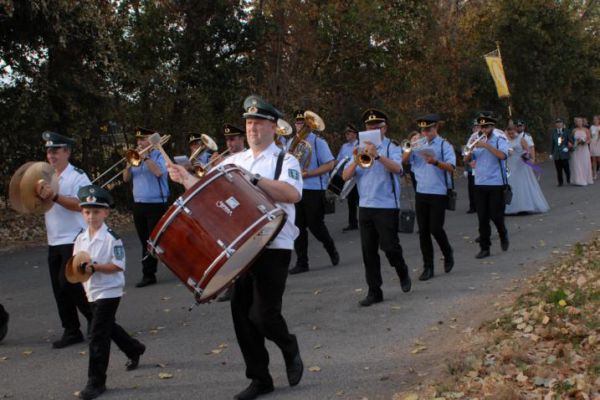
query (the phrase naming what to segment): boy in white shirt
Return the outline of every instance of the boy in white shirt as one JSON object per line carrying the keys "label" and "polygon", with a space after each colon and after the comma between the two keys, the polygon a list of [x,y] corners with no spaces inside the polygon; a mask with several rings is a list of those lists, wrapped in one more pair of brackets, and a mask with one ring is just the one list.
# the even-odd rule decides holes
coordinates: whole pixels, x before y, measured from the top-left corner
{"label": "boy in white shirt", "polygon": [[79,203],[87,228],[76,237],[73,253],[88,252],[90,261],[70,267],[83,279],[89,278],[83,284],[92,312],[89,352],[88,382],[85,388],[80,392],[79,397],[87,400],[96,398],[105,391],[106,374],[110,353],[111,338],[128,357],[125,369],[130,370],[137,368],[140,356],[145,352],[145,345],[132,337],[120,326],[115,321],[115,316],[123,291],[124,284],[125,254],[122,240],[103,223],[108,216],[113,202],[112,197],[107,191],[97,185],[89,185],[81,188],[78,193]]}

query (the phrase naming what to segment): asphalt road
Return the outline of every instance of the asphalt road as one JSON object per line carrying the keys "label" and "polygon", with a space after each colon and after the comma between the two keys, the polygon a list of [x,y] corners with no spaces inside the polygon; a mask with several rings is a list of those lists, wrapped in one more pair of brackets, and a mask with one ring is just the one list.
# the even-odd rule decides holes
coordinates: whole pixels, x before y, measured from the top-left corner
{"label": "asphalt road", "polygon": [[[326,253],[314,237],[310,237],[311,272],[289,277],[284,300],[284,314],[292,332],[298,336],[306,369],[302,382],[295,388],[288,387],[282,358],[278,349],[270,342],[271,368],[277,390],[264,399],[390,399],[394,393],[403,390],[416,356],[411,353],[415,339],[426,335],[432,325],[455,318],[457,324],[466,319],[465,310],[486,295],[498,293],[513,285],[513,280],[536,271],[535,264],[568,250],[568,245],[588,238],[596,230],[600,209],[597,204],[600,186],[556,188],[553,164],[545,163],[542,187],[552,208],[548,214],[506,218],[511,244],[508,252],[501,252],[497,235],[493,235],[492,256],[484,261],[473,259],[479,247],[471,241],[477,236],[477,216],[465,214],[467,206],[466,179],[457,179],[458,202],[457,211],[447,213],[446,228],[455,251],[456,265],[451,274],[444,274],[439,261],[434,279],[427,282],[417,281],[422,266],[417,234],[399,234],[413,280],[413,292],[402,293],[393,269],[383,264],[385,301],[369,308],[359,308],[356,303],[366,294],[358,231],[342,234],[346,221],[346,205],[338,203],[338,212],[325,218],[341,254],[341,264],[332,268]],[[160,268],[157,285],[141,289],[133,287],[140,276],[140,246],[134,233],[123,234],[128,258],[127,287],[117,317],[118,322],[148,346],[138,371],[125,372],[125,356],[113,345],[105,399],[229,399],[248,384],[244,374],[244,364],[235,340],[228,303],[213,303],[188,311],[193,297],[164,266]],[[47,270],[45,245],[21,251],[0,252],[0,300],[11,314],[8,337],[0,344],[0,398],[27,399],[69,399],[85,385],[88,359],[86,343],[55,351],[49,343],[59,337],[61,330]],[[172,374],[172,379],[159,379],[160,372]],[[436,259],[440,255],[436,245]]]}

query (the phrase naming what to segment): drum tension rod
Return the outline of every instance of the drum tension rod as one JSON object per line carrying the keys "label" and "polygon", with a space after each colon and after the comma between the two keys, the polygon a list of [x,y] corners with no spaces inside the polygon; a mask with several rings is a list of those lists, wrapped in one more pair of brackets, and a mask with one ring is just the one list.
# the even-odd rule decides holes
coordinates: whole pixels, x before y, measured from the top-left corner
{"label": "drum tension rod", "polygon": [[182,197],[180,197],[176,199],[175,203],[179,209],[182,209],[186,214],[191,215],[191,210],[185,206],[185,205],[184,201]]}
{"label": "drum tension rod", "polygon": [[267,211],[266,207],[265,206],[261,204],[262,205],[258,205],[257,207],[262,213],[267,215],[267,220],[270,221],[274,220],[275,218],[275,217],[272,212]]}
{"label": "drum tension rod", "polygon": [[235,250],[226,245],[225,244],[222,240],[218,239],[217,242],[218,245],[223,248],[227,257],[228,258],[229,258],[234,254]]}

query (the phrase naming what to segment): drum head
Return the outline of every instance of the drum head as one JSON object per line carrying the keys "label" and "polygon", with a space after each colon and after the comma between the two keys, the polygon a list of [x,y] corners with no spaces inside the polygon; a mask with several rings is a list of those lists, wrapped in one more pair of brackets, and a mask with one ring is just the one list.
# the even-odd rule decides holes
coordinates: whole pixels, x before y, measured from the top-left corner
{"label": "drum head", "polygon": [[250,268],[253,261],[257,258],[268,243],[279,231],[284,224],[285,214],[282,213],[272,220],[267,223],[261,230],[253,235],[241,245],[217,272],[208,283],[199,299],[199,303],[209,301],[232,284],[235,278],[241,274],[246,267]]}

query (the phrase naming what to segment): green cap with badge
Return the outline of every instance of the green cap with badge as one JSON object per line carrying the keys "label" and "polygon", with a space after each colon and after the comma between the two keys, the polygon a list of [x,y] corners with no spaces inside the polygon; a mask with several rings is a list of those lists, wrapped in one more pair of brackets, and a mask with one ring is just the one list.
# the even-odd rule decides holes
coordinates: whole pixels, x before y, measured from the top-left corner
{"label": "green cap with badge", "polygon": [[263,98],[257,95],[249,95],[245,100],[243,104],[244,109],[243,118],[257,118],[270,120],[274,122],[283,117],[283,114]]}
{"label": "green cap with badge", "polygon": [[80,207],[90,207],[111,208],[113,205],[113,199],[111,195],[108,191],[101,187],[97,185],[88,185],[80,188],[77,194],[77,196],[80,202],[79,203]]}
{"label": "green cap with badge", "polygon": [[245,135],[246,131],[234,125],[227,123],[226,122],[223,126],[223,133],[226,138]]}
{"label": "green cap with badge", "polygon": [[382,122],[387,122],[388,118],[387,114],[383,111],[372,108],[369,108],[363,113],[362,118],[365,124],[377,123]]}
{"label": "green cap with badge", "polygon": [[46,131],[42,133],[42,137],[45,142],[45,148],[54,148],[65,147],[72,148],[75,144],[75,140],[51,131]]}

